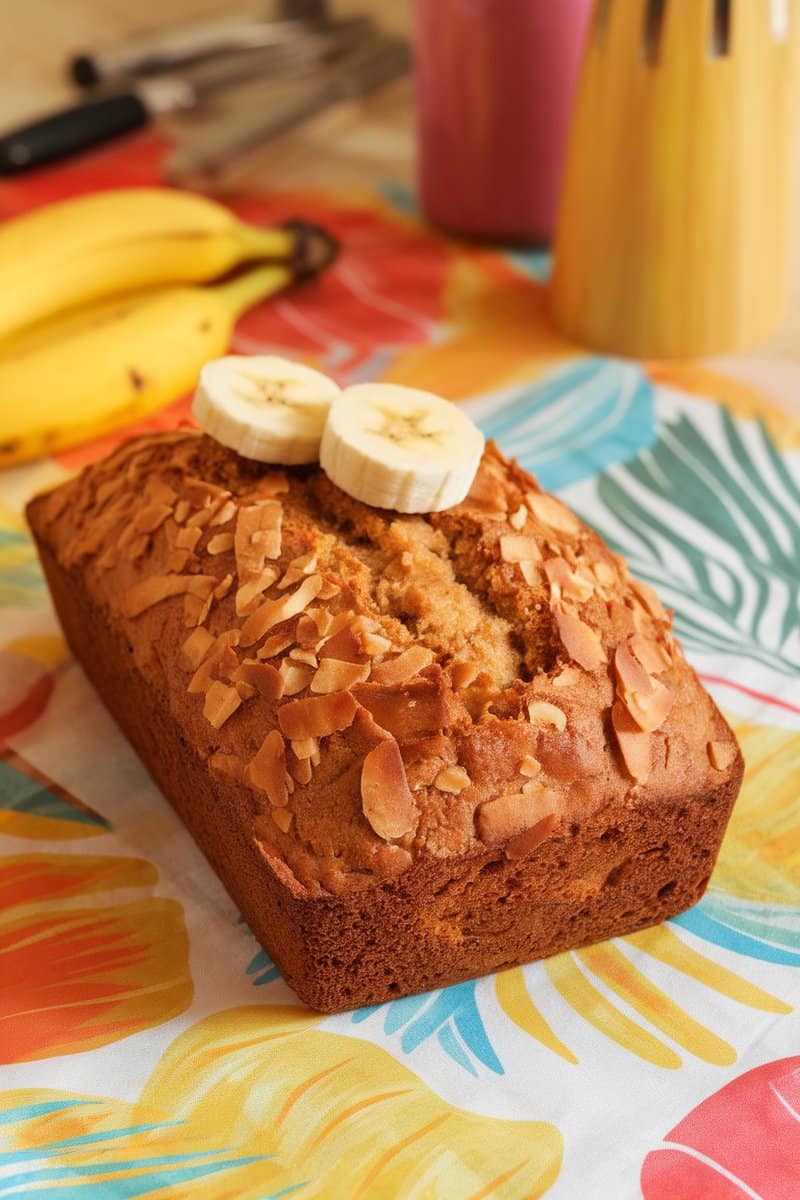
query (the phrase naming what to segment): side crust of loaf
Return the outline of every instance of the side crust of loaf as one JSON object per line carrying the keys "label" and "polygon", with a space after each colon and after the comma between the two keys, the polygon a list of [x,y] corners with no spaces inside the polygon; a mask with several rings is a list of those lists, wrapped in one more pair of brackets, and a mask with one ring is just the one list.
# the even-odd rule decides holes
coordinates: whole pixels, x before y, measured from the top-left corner
{"label": "side crust of loaf", "polygon": [[80,568],[64,569],[37,530],[39,552],[57,612],[72,650],[157,783],[181,817],[253,930],[303,1001],[321,1012],[333,1012],[442,986],[656,924],[696,903],[705,889],[742,778],[742,757],[704,795],[651,796],[644,789],[623,800],[617,795],[572,824],[551,832],[519,858],[509,858],[501,847],[481,848],[459,856],[419,858],[399,876],[344,895],[308,895],[280,860],[270,857],[253,832],[250,799],[236,782],[213,776],[165,702],[136,668],[124,630],[112,627],[107,613],[91,600]]}

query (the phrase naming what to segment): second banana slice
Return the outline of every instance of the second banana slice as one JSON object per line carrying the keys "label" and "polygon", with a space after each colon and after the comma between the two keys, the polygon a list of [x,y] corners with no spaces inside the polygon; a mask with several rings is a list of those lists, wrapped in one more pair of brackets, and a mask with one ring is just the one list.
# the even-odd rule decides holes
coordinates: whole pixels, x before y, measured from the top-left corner
{"label": "second banana slice", "polygon": [[434,394],[393,384],[359,384],[345,389],[331,405],[320,446],[320,464],[331,480],[347,493],[368,504],[407,513],[437,512],[459,503],[465,498],[477,471],[485,440],[474,424],[455,405]]}

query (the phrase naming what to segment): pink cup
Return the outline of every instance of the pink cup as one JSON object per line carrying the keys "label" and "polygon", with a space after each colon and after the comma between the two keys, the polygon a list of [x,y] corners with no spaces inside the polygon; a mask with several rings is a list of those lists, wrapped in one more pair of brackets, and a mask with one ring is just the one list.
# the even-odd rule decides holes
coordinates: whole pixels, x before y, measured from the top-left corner
{"label": "pink cup", "polygon": [[415,0],[415,50],[419,136],[419,182],[422,207],[433,222],[458,233],[532,242],[548,241],[554,227],[571,106],[592,0]]}

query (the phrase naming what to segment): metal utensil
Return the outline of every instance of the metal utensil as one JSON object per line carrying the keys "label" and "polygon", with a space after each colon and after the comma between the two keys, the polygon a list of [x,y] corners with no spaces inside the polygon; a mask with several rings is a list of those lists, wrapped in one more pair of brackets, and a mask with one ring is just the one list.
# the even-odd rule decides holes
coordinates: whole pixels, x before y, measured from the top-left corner
{"label": "metal utensil", "polygon": [[297,127],[340,102],[366,95],[406,74],[410,66],[410,52],[408,43],[400,39],[377,35],[328,70],[314,87],[266,88],[260,106],[237,111],[233,117],[214,128],[204,128],[192,143],[178,147],[166,160],[165,174],[173,182],[194,182],[219,176],[229,164],[255,148]]}
{"label": "metal utensil", "polygon": [[172,71],[205,58],[238,51],[286,44],[309,32],[313,18],[306,7],[295,8],[289,0],[284,0],[277,20],[273,20],[262,10],[238,13],[202,20],[164,25],[127,36],[123,42],[118,41],[76,55],[68,62],[68,72],[73,81],[83,88]]}
{"label": "metal utensil", "polygon": [[270,79],[303,73],[346,51],[372,28],[366,19],[355,18],[294,39],[231,53],[185,68],[183,73],[148,77],[133,81],[126,90],[92,98],[27,124],[0,138],[0,175],[10,175],[66,157],[147,125],[155,117],[195,107],[233,86],[262,74]]}

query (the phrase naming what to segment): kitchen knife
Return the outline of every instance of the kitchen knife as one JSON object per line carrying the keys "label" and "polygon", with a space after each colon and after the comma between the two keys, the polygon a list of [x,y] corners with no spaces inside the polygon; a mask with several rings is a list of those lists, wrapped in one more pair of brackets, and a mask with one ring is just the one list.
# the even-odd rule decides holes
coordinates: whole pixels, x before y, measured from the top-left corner
{"label": "kitchen knife", "polygon": [[125,92],[115,92],[92,98],[34,121],[0,138],[0,175],[11,175],[64,158],[145,126],[156,116],[192,108],[228,88],[262,73],[271,78],[306,71],[349,48],[372,27],[366,18],[354,18],[329,26],[325,32],[307,33],[295,40],[228,54],[184,70],[181,75],[166,75],[136,80]]}

